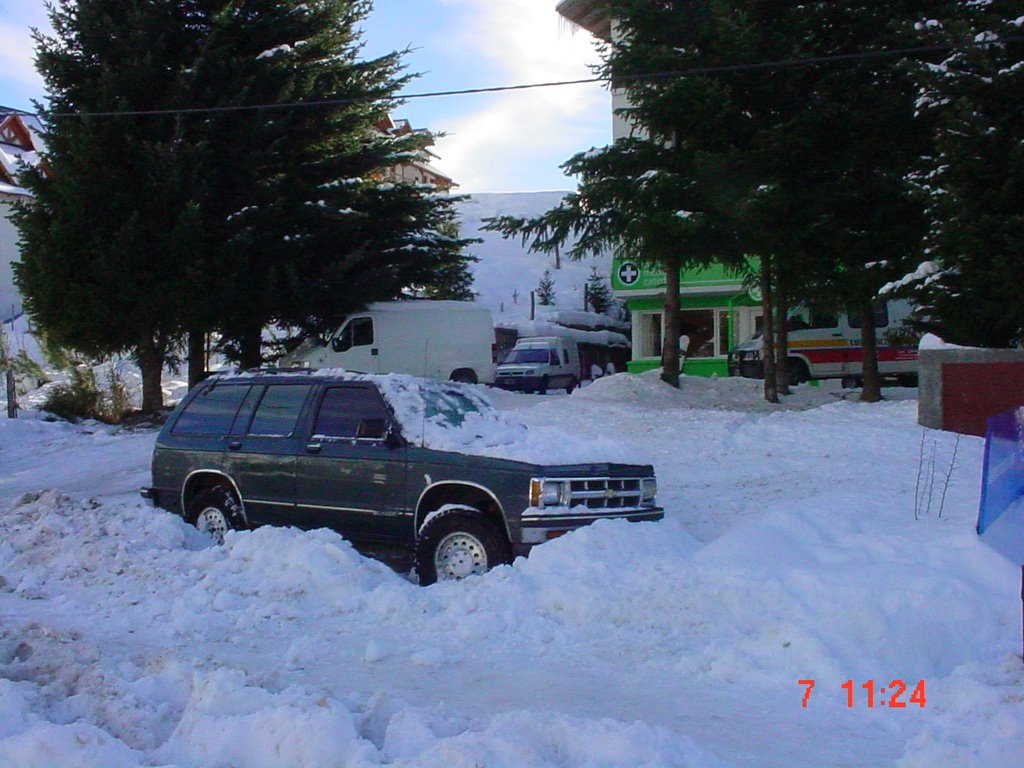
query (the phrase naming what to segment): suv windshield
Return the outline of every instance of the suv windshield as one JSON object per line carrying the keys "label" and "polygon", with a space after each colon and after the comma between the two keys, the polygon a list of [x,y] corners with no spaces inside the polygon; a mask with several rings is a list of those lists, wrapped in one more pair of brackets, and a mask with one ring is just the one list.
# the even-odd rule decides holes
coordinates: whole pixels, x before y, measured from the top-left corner
{"label": "suv windshield", "polygon": [[424,386],[421,393],[424,401],[424,412],[427,419],[442,420],[445,424],[455,427],[462,426],[468,414],[477,414],[481,415],[485,412],[493,411],[492,407],[480,398],[473,398],[470,393],[459,391],[451,387],[434,386]]}

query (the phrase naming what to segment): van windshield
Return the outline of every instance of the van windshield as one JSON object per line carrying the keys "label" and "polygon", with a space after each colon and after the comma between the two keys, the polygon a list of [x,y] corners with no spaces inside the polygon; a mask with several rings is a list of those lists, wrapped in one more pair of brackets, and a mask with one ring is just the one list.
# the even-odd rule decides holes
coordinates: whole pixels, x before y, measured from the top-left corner
{"label": "van windshield", "polygon": [[547,349],[539,348],[522,348],[520,349],[514,349],[506,360],[505,363],[544,363],[548,362],[549,354]]}

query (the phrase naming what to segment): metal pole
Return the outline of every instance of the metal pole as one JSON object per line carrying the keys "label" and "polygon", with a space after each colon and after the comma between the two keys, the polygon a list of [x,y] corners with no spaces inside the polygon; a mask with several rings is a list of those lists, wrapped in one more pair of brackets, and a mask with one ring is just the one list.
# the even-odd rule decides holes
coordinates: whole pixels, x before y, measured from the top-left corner
{"label": "metal pole", "polygon": [[535,319],[535,291],[531,290],[530,295],[530,301],[531,305],[530,312],[530,319],[531,321]]}

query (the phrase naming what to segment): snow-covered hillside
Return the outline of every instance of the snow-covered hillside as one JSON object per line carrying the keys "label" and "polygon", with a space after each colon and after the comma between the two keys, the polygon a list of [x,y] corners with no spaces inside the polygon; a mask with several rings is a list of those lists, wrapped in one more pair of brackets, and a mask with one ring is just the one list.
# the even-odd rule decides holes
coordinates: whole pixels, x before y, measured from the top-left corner
{"label": "snow-covered hillside", "polygon": [[[887,390],[890,401],[866,406],[833,387],[801,387],[781,410],[757,400],[757,381],[685,378],[680,393],[650,377],[621,374],[563,396],[491,393],[499,407],[535,427],[556,423],[582,444],[600,437],[655,462],[666,518],[658,523],[603,522],[538,547],[531,556],[477,578],[423,587],[361,555],[332,532],[269,529],[233,534],[218,548],[174,516],[144,507],[134,490],[146,481],[154,433],[0,418],[0,766],[7,768],[255,768],[347,766],[535,768],[822,768],[989,768],[1019,765],[1024,733],[1018,569],[981,546],[974,533],[982,441],[918,428],[910,390]],[[897,678],[909,686],[901,708],[867,705],[864,683],[890,688]],[[923,708],[908,697],[922,679],[927,695]],[[817,681],[806,708],[801,680]],[[853,681],[854,707],[847,707],[847,680]]]}
{"label": "snow-covered hillside", "polygon": [[478,294],[478,302],[490,309],[497,324],[513,324],[517,321],[528,320],[530,315],[530,291],[537,288],[545,269],[550,269],[555,284],[556,302],[553,308],[538,307],[539,316],[555,310],[578,311],[583,309],[584,288],[592,265],[597,266],[601,274],[606,276],[610,273],[611,255],[575,261],[562,257],[560,269],[555,269],[555,256],[529,252],[518,239],[503,239],[499,233],[481,231],[483,219],[504,215],[528,217],[538,215],[556,206],[567,192],[563,191],[548,192],[475,194],[459,205],[463,237],[479,237],[483,242],[469,246],[468,251],[479,258],[479,262],[473,265],[474,289]]}

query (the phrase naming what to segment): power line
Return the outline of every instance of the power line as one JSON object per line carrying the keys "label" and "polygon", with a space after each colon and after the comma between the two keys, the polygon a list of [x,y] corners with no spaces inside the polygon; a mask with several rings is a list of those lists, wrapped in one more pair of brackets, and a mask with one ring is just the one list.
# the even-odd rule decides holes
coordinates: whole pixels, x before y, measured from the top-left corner
{"label": "power line", "polygon": [[[1024,41],[1024,35],[1013,35],[992,39],[967,41],[891,49],[884,49],[771,61],[694,68],[608,77],[599,77],[463,89],[433,91],[399,95],[384,100],[398,101],[507,92],[598,83],[621,83],[665,80],[691,76],[818,65],[839,62],[916,55]],[[206,107],[139,110],[76,112],[56,112],[47,114],[49,118],[155,116],[178,114],[207,114],[262,110],[276,110],[338,106],[377,100],[372,96],[321,100]],[[38,113],[19,112],[23,115],[41,117]]]}

